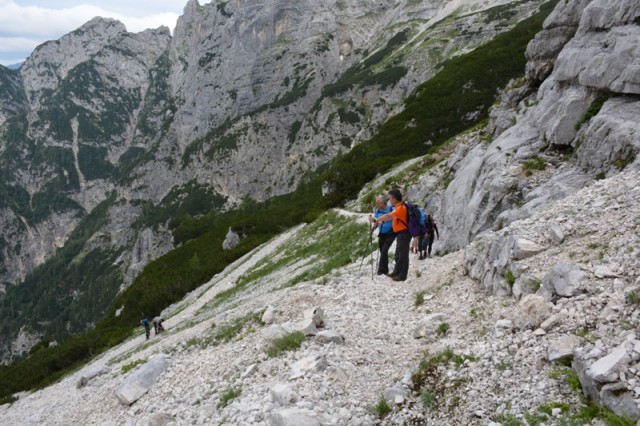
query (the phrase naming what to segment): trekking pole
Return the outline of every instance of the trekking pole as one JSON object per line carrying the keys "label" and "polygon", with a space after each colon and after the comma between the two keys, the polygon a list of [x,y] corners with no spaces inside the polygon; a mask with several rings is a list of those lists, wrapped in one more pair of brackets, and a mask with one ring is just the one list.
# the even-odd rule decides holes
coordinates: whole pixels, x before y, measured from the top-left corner
{"label": "trekking pole", "polygon": [[[372,241],[372,237],[375,226],[372,225],[370,221],[369,226],[370,230],[369,231],[369,238],[367,248],[370,252],[370,246],[374,245],[373,244]],[[359,270],[361,269],[364,259],[365,258],[367,253],[365,252],[361,260]]]}
{"label": "trekking pole", "polygon": [[[373,281],[374,279],[374,262],[373,251],[370,251],[371,265],[371,277]],[[370,243],[373,246],[372,240]]]}
{"label": "trekking pole", "polygon": [[[375,263],[377,270],[379,270],[380,252],[379,248],[376,252]],[[372,281],[374,278],[374,273],[372,269]]]}

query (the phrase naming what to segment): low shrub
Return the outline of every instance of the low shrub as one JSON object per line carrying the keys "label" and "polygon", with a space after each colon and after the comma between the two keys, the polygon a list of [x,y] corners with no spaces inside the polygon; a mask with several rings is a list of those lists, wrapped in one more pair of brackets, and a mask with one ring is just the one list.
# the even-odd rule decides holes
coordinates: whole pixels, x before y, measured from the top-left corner
{"label": "low shrub", "polygon": [[426,390],[424,390],[421,395],[421,401],[425,409],[431,409],[435,407],[436,403],[436,399],[434,395],[430,391]]}
{"label": "low shrub", "polygon": [[391,408],[384,397],[382,396],[381,396],[378,402],[374,407],[374,411],[380,419],[384,417],[391,412]]}
{"label": "low shrub", "polygon": [[510,269],[507,269],[505,272],[504,276],[506,281],[509,286],[509,288],[512,288],[515,282],[515,277]]}

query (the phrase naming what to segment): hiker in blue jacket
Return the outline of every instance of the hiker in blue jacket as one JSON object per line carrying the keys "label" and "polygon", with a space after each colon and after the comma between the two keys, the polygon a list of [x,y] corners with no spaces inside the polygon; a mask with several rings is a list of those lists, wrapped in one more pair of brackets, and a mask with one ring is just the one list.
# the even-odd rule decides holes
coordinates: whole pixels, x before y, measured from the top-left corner
{"label": "hiker in blue jacket", "polygon": [[[389,274],[388,259],[388,253],[391,246],[395,239],[395,234],[392,228],[392,221],[382,223],[379,228],[378,239],[380,255],[378,266],[377,275]],[[383,215],[393,211],[393,207],[388,204],[388,198],[383,195],[378,195],[376,198],[376,207],[374,215],[369,217],[370,223],[376,223],[377,219]]]}
{"label": "hiker in blue jacket", "polygon": [[140,323],[145,329],[146,339],[148,340],[150,336],[150,323],[147,317],[145,317]]}
{"label": "hiker in blue jacket", "polygon": [[427,256],[427,242],[429,237],[429,233],[427,227],[427,215],[424,209],[419,208],[420,214],[420,234],[414,238],[414,243],[415,251],[413,252],[419,253],[419,260],[424,260]]}

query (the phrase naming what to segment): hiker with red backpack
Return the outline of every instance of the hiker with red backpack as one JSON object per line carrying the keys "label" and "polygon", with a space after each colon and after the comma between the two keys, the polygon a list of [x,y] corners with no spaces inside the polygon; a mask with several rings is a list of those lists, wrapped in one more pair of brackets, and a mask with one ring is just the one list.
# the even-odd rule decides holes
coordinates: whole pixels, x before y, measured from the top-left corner
{"label": "hiker with red backpack", "polygon": [[408,274],[410,245],[412,236],[409,231],[410,219],[407,206],[402,200],[402,194],[398,189],[389,190],[389,201],[394,208],[394,211],[385,214],[379,217],[376,221],[379,227],[385,222],[392,221],[392,229],[396,236],[395,264],[393,272],[387,275],[395,281],[405,281]]}

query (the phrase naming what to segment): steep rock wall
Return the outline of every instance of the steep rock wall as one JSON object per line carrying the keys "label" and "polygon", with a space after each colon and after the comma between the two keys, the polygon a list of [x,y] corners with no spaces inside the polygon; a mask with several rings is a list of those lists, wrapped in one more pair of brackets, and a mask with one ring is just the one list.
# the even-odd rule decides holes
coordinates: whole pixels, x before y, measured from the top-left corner
{"label": "steep rock wall", "polygon": [[[545,22],[544,29],[529,46],[527,53],[529,60],[525,86],[516,90],[517,96],[498,106],[499,112],[494,114],[494,122],[506,113],[516,124],[509,128],[497,130],[495,139],[489,145],[472,141],[465,156],[449,162],[449,168],[454,177],[445,191],[431,195],[436,216],[442,219],[443,250],[462,248],[482,231],[500,228],[514,220],[527,217],[534,211],[542,210],[549,202],[565,197],[598,178],[618,173],[621,169],[638,167],[637,154],[640,148],[637,136],[640,126],[635,118],[640,104],[637,97],[638,61],[640,57],[640,26],[634,22],[640,14],[639,6],[634,2],[583,1],[579,2],[561,2]],[[534,94],[526,95],[542,79],[542,83]]]}

